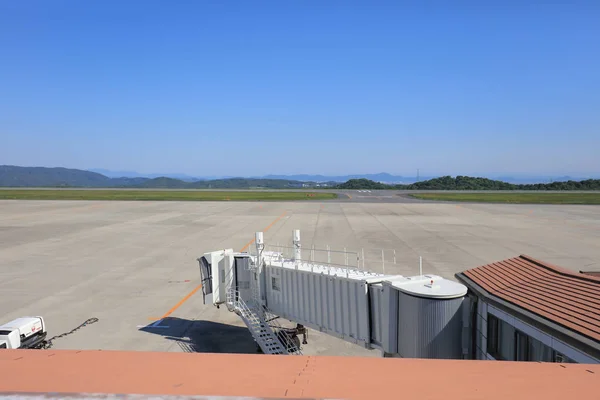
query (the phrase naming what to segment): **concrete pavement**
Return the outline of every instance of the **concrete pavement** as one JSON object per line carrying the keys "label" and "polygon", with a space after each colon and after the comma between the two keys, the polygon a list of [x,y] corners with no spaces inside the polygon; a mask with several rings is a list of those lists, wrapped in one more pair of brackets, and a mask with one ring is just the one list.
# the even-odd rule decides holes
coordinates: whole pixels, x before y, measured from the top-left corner
{"label": "concrete pavement", "polygon": [[[205,252],[225,248],[242,249],[258,230],[264,230],[267,243],[289,244],[293,228],[301,230],[303,247],[344,249],[365,255],[367,269],[409,275],[418,273],[418,256],[423,257],[425,271],[452,279],[455,272],[523,253],[570,269],[600,270],[600,208],[596,206],[509,205],[342,202],[135,202],[69,201],[0,201],[0,323],[20,316],[37,315],[45,316],[51,336],[71,329],[89,317],[98,317],[100,321],[55,342],[55,348],[172,351],[254,352],[254,343],[238,317],[226,310],[203,305],[196,258]],[[357,355],[379,355],[312,331],[304,354]]]}

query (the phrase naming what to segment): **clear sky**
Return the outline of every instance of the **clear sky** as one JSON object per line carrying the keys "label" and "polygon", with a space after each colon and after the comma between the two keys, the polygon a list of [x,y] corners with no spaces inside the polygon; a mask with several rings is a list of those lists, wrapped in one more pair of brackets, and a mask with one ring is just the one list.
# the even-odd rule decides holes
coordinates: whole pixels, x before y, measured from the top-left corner
{"label": "clear sky", "polygon": [[600,174],[600,2],[542,5],[537,1],[470,2],[466,1],[404,3],[400,1],[158,1],[148,0],[0,1],[0,164],[129,170],[147,173],[185,173],[197,176],[312,173],[335,174],[387,172],[414,176],[418,167],[422,176],[440,174]]}

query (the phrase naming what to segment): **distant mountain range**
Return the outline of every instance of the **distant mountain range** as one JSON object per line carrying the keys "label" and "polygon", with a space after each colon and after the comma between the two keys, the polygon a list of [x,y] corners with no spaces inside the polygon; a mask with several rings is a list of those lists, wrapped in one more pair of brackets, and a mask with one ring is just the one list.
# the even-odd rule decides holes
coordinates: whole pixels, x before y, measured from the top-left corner
{"label": "distant mountain range", "polygon": [[165,177],[182,180],[182,181],[191,182],[202,180],[212,179],[216,179],[218,177],[210,178],[203,178],[195,177],[185,174],[161,174],[159,173],[143,174],[131,171],[114,171],[103,169],[90,169],[89,171],[101,174],[107,177],[112,178],[119,178],[123,177],[136,178],[154,178]]}
{"label": "distant mountain range", "polygon": [[96,172],[67,168],[25,167],[2,165],[0,169],[0,187],[77,187],[100,188],[118,187],[139,188],[203,189],[208,188],[222,189],[229,188],[243,189],[254,188],[264,188],[283,189],[309,187],[313,185],[298,181],[290,180],[235,178],[211,180],[197,180],[192,182],[174,178],[161,176],[152,178],[144,177],[110,177]]}
{"label": "distant mountain range", "polygon": [[[369,179],[377,182],[394,183],[410,183],[418,181],[416,177],[409,177],[397,176],[386,173],[379,173],[375,174],[366,174],[344,175],[333,176],[301,174],[295,175],[277,175],[251,176],[247,179],[276,179],[291,180],[303,182],[315,182],[319,183],[336,182],[345,182],[351,179]],[[99,173],[111,178],[130,177],[139,177],[150,178],[165,177],[183,180],[189,182],[204,180],[208,180],[227,179],[234,178],[234,176],[191,176],[186,174],[174,173],[161,174],[157,173],[144,174],[131,171],[115,171],[103,169],[91,169],[88,171]],[[430,179],[432,177],[422,177],[420,180]]]}
{"label": "distant mountain range", "polygon": [[[384,188],[435,188],[454,187],[458,184],[446,180],[438,182],[440,178],[422,177],[419,181],[415,178],[396,176],[387,173],[339,176],[311,175],[270,175],[263,177],[230,177],[215,179],[208,177],[194,177],[183,174],[173,174],[166,176],[155,174],[144,175],[132,172],[99,170],[95,171],[105,171],[108,175],[92,171],[64,168],[26,167],[3,165],[0,169],[0,187],[85,187],[98,188],[107,187],[205,189],[203,188],[228,188],[237,189],[260,188],[271,188],[275,189],[331,187],[350,188],[361,187],[366,184],[368,188],[376,188],[371,184],[377,184]],[[499,179],[492,184],[486,183],[482,186],[503,188],[502,184],[521,184],[578,181],[582,180],[563,176],[563,179],[545,179],[540,181]],[[468,184],[480,187],[482,181],[466,181],[461,178],[458,185]],[[346,182],[346,186],[338,184]]]}
{"label": "distant mountain range", "polygon": [[[270,175],[264,176],[264,178],[275,179],[288,179],[301,181],[320,182],[336,182],[341,183],[353,179],[366,179],[377,182],[389,184],[409,184],[438,178],[441,176],[425,176],[415,177],[395,175],[387,173],[379,173],[375,174],[362,174],[334,176],[318,175]],[[588,179],[595,179],[600,178],[600,174],[582,177],[562,176],[523,176],[517,177],[492,175],[483,177],[490,179],[516,184],[548,183],[552,182],[577,181]]]}
{"label": "distant mountain range", "polygon": [[[262,176],[251,176],[247,179],[280,179],[304,182],[327,183],[331,184],[333,182],[342,183],[352,179],[365,179],[388,184],[408,184],[438,178],[439,176],[407,176],[395,175],[382,172],[373,174],[331,175],[317,175],[305,174],[279,175],[273,174]],[[166,177],[183,180],[189,182],[204,180],[229,179],[235,177],[231,176],[192,176],[185,174],[161,174],[157,173],[147,174],[143,174],[135,172],[121,171],[113,171],[102,169],[92,169],[90,171],[99,173],[111,178],[128,177],[143,177],[147,178]],[[600,174],[594,175],[576,177],[570,176],[519,176],[515,177],[511,176],[491,175],[485,177],[491,179],[517,184],[544,183],[567,181],[571,180],[577,181],[594,178],[600,178]]]}
{"label": "distant mountain range", "polygon": [[[387,173],[378,173],[374,174],[366,174],[344,175],[331,176],[321,175],[309,175],[305,174],[295,175],[268,175],[264,178],[275,179],[289,179],[301,181],[322,182],[345,182],[351,179],[366,179],[374,181],[393,184],[408,183],[412,183],[417,181],[417,177],[410,177],[398,176]],[[430,179],[430,177],[422,177],[420,180]]]}

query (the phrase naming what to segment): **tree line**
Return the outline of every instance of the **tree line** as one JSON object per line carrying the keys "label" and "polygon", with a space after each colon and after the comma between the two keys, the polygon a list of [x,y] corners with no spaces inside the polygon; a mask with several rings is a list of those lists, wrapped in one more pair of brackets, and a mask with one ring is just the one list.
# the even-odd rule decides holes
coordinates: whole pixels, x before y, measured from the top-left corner
{"label": "tree line", "polygon": [[513,184],[501,181],[478,177],[460,176],[453,177],[449,176],[440,177],[410,184],[398,184],[394,185],[386,184],[365,179],[352,179],[335,187],[339,189],[372,190],[384,190],[388,189],[405,190],[510,190],[565,191],[580,190],[584,191],[593,190],[600,190],[600,179],[590,179],[579,181],[569,181],[546,183],[524,184]]}

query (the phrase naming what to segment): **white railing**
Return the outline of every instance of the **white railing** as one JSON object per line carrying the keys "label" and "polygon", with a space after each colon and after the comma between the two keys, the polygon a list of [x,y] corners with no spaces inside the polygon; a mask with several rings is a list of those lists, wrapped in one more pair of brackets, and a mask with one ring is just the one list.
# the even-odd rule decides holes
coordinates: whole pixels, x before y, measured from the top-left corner
{"label": "white railing", "polygon": [[[391,248],[362,248],[358,251],[349,251],[346,247],[341,250],[332,250],[328,244],[325,249],[319,249],[312,246],[309,248],[302,248],[300,261],[307,263],[312,263],[322,265],[329,265],[335,267],[374,271],[380,273],[386,274],[393,273],[394,267],[400,265],[407,267],[405,262],[398,263],[398,257],[402,256],[403,252],[399,250]],[[294,252],[296,248],[294,246],[278,244],[265,244],[265,251],[280,253],[283,261],[283,259],[288,260],[294,259]],[[419,266],[419,262],[416,258],[414,266],[416,272]],[[393,268],[386,271],[386,267]]]}
{"label": "white railing", "polygon": [[233,289],[230,289],[227,294],[227,302],[246,324],[255,340],[261,349],[266,354],[288,354],[286,349],[277,336],[266,322],[259,318],[256,312],[249,307],[239,295],[239,292]]}
{"label": "white railing", "polygon": [[246,324],[255,340],[261,349],[266,354],[286,354],[301,355],[299,339],[294,342],[294,336],[289,335],[286,330],[277,320],[277,316],[273,315],[266,308],[259,306],[254,300],[247,303],[240,297],[240,293],[233,289],[227,291],[227,304],[229,309],[240,315]]}
{"label": "white railing", "polygon": [[271,328],[275,328],[278,334],[278,337],[282,343],[288,353],[292,355],[302,355],[300,340],[296,334],[292,336],[286,332],[286,328],[281,325],[279,321],[279,317],[273,314],[267,309],[265,307],[265,318],[267,322]]}
{"label": "white railing", "polygon": [[[311,248],[306,248],[302,249],[302,256],[299,261],[310,263],[324,264],[341,266],[342,267],[359,268],[361,264],[360,259],[360,254],[357,252],[347,251],[346,249],[342,250],[333,250],[328,246],[324,249],[315,248],[313,245]],[[283,258],[290,259],[294,258],[295,247],[286,245],[274,244],[265,245],[265,250],[280,253],[282,254]]]}

